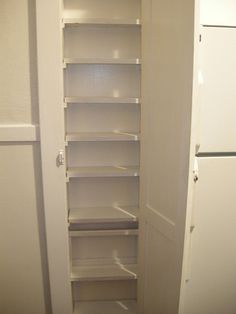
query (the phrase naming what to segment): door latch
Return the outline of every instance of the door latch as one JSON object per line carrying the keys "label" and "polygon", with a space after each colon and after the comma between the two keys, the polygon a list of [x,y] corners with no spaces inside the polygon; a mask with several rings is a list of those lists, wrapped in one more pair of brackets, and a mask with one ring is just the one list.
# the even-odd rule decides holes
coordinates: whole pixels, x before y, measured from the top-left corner
{"label": "door latch", "polygon": [[58,167],[62,165],[64,165],[65,161],[65,159],[64,150],[63,149],[59,150],[59,152],[57,158],[57,165]]}
{"label": "door latch", "polygon": [[196,183],[198,181],[199,177],[199,173],[198,164],[197,157],[195,157],[194,162],[193,177],[193,181]]}

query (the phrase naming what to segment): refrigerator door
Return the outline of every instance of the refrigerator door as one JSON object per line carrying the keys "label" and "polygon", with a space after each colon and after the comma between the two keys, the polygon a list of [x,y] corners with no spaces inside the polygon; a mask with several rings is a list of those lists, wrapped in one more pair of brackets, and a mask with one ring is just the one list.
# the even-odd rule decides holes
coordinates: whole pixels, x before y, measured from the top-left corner
{"label": "refrigerator door", "polygon": [[184,314],[236,314],[236,207],[236,157],[205,157],[203,158],[198,158],[199,174],[199,179],[196,185],[196,189],[194,199],[193,224],[195,227],[192,233],[192,242],[190,258],[190,275],[189,280],[186,284]]}
{"label": "refrigerator door", "polygon": [[236,113],[236,52],[236,28],[208,27],[202,27],[202,41],[200,47],[200,75],[201,79],[200,92],[200,132],[199,134],[200,152],[236,152],[236,125],[235,121]]}
{"label": "refrigerator door", "polygon": [[202,25],[212,25],[231,26],[235,26],[236,24],[236,4],[235,0],[200,0],[200,21]]}

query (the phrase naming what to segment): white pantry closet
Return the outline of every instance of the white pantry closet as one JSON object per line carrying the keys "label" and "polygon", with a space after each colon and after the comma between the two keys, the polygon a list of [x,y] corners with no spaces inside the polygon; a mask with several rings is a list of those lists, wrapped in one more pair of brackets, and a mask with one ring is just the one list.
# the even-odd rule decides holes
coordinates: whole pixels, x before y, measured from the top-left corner
{"label": "white pantry closet", "polygon": [[[211,187],[220,190],[222,186],[215,187],[209,176],[220,161],[220,175],[229,186],[235,179],[230,177],[230,169],[235,167],[234,156],[236,150],[235,127],[231,117],[236,111],[233,105],[234,87],[227,89],[227,106],[222,110],[223,93],[219,92],[221,81],[212,61],[218,38],[226,37],[227,51],[235,49],[235,25],[217,20],[220,6],[209,0],[201,1],[181,0],[37,0],[37,28],[39,92],[41,142],[44,198],[52,308],[54,314],[220,314],[210,305],[198,311],[192,300],[201,289],[195,278],[208,275],[194,263],[198,256],[206,253],[200,243],[208,243],[200,214],[206,204],[208,219],[215,199],[203,193]],[[225,224],[230,220],[233,229],[236,208],[232,190],[228,189],[229,211]],[[219,69],[225,70],[229,83],[236,77],[229,76],[230,68],[236,67],[232,59],[233,53],[227,56],[229,64],[219,62]],[[232,9],[236,13],[236,5],[229,0],[224,13],[227,21],[233,20]],[[235,250],[229,245],[230,250],[227,274],[223,274],[224,279],[232,273],[232,264],[236,255]],[[232,298],[228,297],[229,306],[224,314],[233,314],[236,306]],[[217,87],[216,107],[212,107],[211,91]],[[235,284],[225,282],[224,288],[236,292]],[[230,122],[218,129],[222,114]],[[216,259],[218,250],[225,251],[220,243],[211,253]],[[216,119],[209,129],[208,122],[212,113]],[[222,195],[217,200],[219,210],[224,203]],[[225,241],[232,239],[234,233],[225,233]],[[220,160],[218,156],[230,159],[229,163]],[[213,262],[209,253],[205,264]],[[211,83],[213,77],[217,77],[216,86]],[[218,232],[215,224],[211,231]],[[218,264],[217,271],[224,264]],[[202,198],[207,199],[202,206]],[[196,237],[200,242],[195,245]],[[204,102],[203,110],[199,109]]]}

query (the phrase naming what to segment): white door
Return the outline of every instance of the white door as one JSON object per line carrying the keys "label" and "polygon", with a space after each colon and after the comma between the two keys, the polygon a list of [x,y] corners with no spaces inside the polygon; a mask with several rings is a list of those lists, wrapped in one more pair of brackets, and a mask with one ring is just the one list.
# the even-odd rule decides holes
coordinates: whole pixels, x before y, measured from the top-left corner
{"label": "white door", "polygon": [[154,1],[144,0],[142,14],[143,48],[142,112],[141,169],[141,183],[139,255],[139,308],[141,314],[178,314],[178,307],[180,288],[187,196],[189,164],[191,110],[192,96],[194,21],[194,1],[158,0]]}
{"label": "white door", "polygon": [[208,25],[235,26],[236,24],[236,4],[235,0],[200,0],[201,6],[201,10],[200,15],[201,21],[199,22],[203,25]]}
{"label": "white door", "polygon": [[196,185],[194,208],[194,222],[195,228],[192,234],[192,249],[189,281],[186,284],[186,288],[184,314],[236,314],[236,244],[235,246],[236,235],[236,157],[202,157],[198,158],[199,174],[199,179]]}
{"label": "white door", "polygon": [[236,88],[235,84],[236,80],[236,28],[216,27],[203,27],[202,31],[201,54],[200,67],[202,78],[202,84],[200,88],[200,136],[199,140],[200,148],[199,152],[236,152],[236,125],[235,121],[236,113]]}

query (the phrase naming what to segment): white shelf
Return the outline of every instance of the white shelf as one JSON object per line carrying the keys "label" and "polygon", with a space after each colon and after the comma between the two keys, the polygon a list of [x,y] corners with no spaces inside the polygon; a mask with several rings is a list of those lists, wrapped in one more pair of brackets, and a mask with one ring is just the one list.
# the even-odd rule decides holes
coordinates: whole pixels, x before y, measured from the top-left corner
{"label": "white shelf", "polygon": [[70,64],[120,64],[137,65],[141,64],[141,60],[138,58],[66,58],[65,57],[64,62],[65,65]]}
{"label": "white shelf", "polygon": [[113,18],[65,18],[64,17],[63,22],[65,25],[72,24],[80,24],[84,25],[88,24],[88,25],[92,24],[97,25],[134,25],[138,26],[142,24],[141,23],[140,19],[128,18],[121,19]]}
{"label": "white shelf", "polygon": [[84,302],[86,301],[79,302],[75,302],[74,307],[74,314],[136,314],[137,312],[137,302],[134,300],[118,300],[114,301],[96,301]]}
{"label": "white shelf", "polygon": [[70,133],[66,135],[66,141],[69,142],[80,142],[99,141],[138,141],[140,137],[140,135],[136,133],[136,134],[129,133],[123,132],[81,132],[77,133]]}
{"label": "white shelf", "polygon": [[136,222],[138,219],[138,210],[136,207],[128,206],[115,206],[113,207],[106,207],[78,208],[70,209],[69,214],[69,222],[72,224],[81,223],[79,224],[98,223],[108,223],[131,222]]}
{"label": "white shelf", "polygon": [[95,177],[126,177],[139,176],[139,168],[136,166],[104,166],[100,167],[74,167],[68,168],[67,172],[67,176],[68,178],[72,178]]}
{"label": "white shelf", "polygon": [[70,231],[69,233],[70,237],[107,237],[126,236],[138,236],[138,230],[132,229],[120,229],[116,230],[88,230]]}
{"label": "white shelf", "polygon": [[100,104],[104,103],[109,104],[140,104],[140,98],[130,97],[90,97],[76,96],[74,97],[65,97],[65,103],[68,104]]}
{"label": "white shelf", "polygon": [[88,262],[83,261],[83,265],[79,266],[72,266],[71,281],[93,281],[100,280],[98,281],[115,280],[124,280],[137,279],[137,264],[122,264],[119,260],[119,263],[110,265],[106,264],[91,265],[89,259]]}

